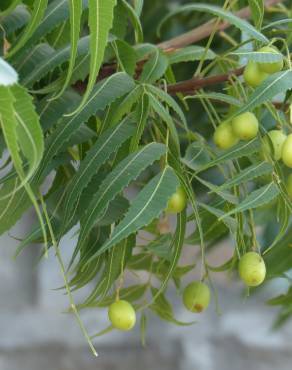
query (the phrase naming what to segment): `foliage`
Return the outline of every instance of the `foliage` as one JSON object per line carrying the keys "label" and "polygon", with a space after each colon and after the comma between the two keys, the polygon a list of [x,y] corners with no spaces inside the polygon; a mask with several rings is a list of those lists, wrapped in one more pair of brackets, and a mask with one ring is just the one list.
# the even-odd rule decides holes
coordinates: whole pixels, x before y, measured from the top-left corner
{"label": "foliage", "polygon": [[[267,279],[282,277],[291,283],[288,272],[292,268],[291,251],[291,191],[287,191],[286,180],[291,170],[273,157],[273,143],[266,136],[268,131],[278,129],[288,135],[291,131],[291,108],[292,73],[290,57],[291,47],[291,10],[287,1],[267,0],[265,6],[263,0],[225,2],[222,6],[211,1],[194,3],[142,0],[9,0],[0,5],[0,40],[1,48],[0,71],[0,151],[1,159],[0,216],[0,233],[7,232],[33,205],[39,221],[19,244],[17,254],[32,243],[43,243],[41,255],[46,256],[49,248],[54,248],[64,279],[65,288],[73,311],[93,351],[91,340],[79,316],[79,309],[110,306],[118,297],[131,303],[137,312],[141,312],[141,336],[144,343],[148,312],[152,312],[167,321],[179,325],[189,325],[176,319],[167,296],[167,288],[173,282],[181,295],[182,279],[196,268],[202,280],[212,287],[217,272],[236,270],[238,260],[248,251],[257,251],[263,255],[267,268]],[[224,121],[230,135],[234,134],[231,123],[237,115],[252,111],[260,123],[252,140],[243,141],[231,138],[225,150],[217,149],[213,141],[214,132]],[[248,62],[258,67],[269,64],[274,70],[254,87],[248,86],[240,75]],[[207,250],[217,247],[218,239],[227,238],[232,257],[221,266],[209,266]],[[59,249],[61,239],[77,225],[78,231],[70,263],[65,267]],[[188,208],[174,217],[165,212],[169,199],[181,186],[188,201]],[[283,307],[278,323],[284,323],[291,315],[291,286],[287,293],[273,299],[268,303]],[[75,303],[72,292],[87,285],[93,289],[83,301]],[[182,253],[194,252],[201,263],[180,264]],[[131,272],[137,281],[127,284],[127,271]],[[266,45],[273,45],[272,53],[259,50]],[[148,279],[142,280],[140,271],[145,271]],[[170,227],[170,220],[175,220],[175,228]]]}

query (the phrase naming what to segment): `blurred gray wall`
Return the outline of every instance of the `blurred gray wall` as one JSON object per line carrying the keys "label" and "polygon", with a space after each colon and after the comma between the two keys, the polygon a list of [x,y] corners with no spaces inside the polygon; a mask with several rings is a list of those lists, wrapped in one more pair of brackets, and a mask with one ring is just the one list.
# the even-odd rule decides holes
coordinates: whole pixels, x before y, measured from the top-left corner
{"label": "blurred gray wall", "polygon": [[[70,315],[62,313],[67,307],[67,298],[62,292],[53,290],[62,285],[59,269],[53,254],[36,266],[38,247],[33,246],[26,250],[16,261],[12,259],[17,242],[7,235],[0,238],[0,370],[129,370],[247,370],[292,370],[292,323],[274,333],[271,328],[276,312],[264,305],[264,300],[284,287],[278,281],[255,296],[244,299],[242,285],[223,277],[216,277],[220,306],[222,314],[218,316],[215,311],[214,302],[206,314],[195,316],[198,322],[190,327],[178,327],[162,322],[152,315],[149,321],[146,348],[141,348],[138,325],[135,331],[128,333],[113,332],[94,341],[100,357],[94,358],[90,352],[74,318]],[[93,334],[108,325],[106,311],[92,309],[81,315],[89,332]],[[194,315],[186,312],[173,291],[169,296],[175,304],[176,315],[180,320],[190,321],[194,320]],[[32,221],[29,216],[12,230],[11,234],[15,236],[24,236]],[[65,258],[70,254],[74,243],[69,235],[63,242],[61,247]],[[218,250],[211,258],[217,259]]]}

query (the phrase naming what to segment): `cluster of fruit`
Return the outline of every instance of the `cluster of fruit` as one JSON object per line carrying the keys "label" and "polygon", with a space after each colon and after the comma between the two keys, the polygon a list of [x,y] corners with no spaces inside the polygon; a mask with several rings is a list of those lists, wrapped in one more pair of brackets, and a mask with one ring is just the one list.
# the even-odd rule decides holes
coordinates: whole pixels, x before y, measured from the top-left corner
{"label": "cluster of fruit", "polygon": [[[239,262],[239,274],[241,278],[247,286],[254,287],[259,285],[264,281],[266,273],[266,269],[264,261],[258,253],[254,252],[248,252],[242,256]],[[207,309],[211,298],[211,294],[208,285],[200,281],[194,281],[185,288],[183,292],[183,302],[185,307],[190,311],[196,313],[200,313]],[[136,313],[134,307],[128,301],[122,300],[118,300],[111,304],[108,311],[109,319],[113,328],[124,331],[130,330],[134,327],[136,320]]]}
{"label": "cluster of fruit", "polygon": [[[254,252],[248,252],[242,256],[239,262],[239,275],[242,280],[247,286],[252,287],[258,286],[264,281],[266,273],[266,269],[264,261],[258,253]],[[211,298],[211,294],[208,285],[201,281],[195,281],[186,286],[183,292],[183,301],[185,308],[192,312],[199,313],[207,309]],[[136,313],[134,308],[131,303],[125,300],[118,300],[111,304],[108,310],[108,316],[113,328],[124,331],[132,330],[136,322]],[[179,213],[187,206],[187,197],[182,187],[179,187],[169,200],[168,205],[166,209],[166,213]]]}

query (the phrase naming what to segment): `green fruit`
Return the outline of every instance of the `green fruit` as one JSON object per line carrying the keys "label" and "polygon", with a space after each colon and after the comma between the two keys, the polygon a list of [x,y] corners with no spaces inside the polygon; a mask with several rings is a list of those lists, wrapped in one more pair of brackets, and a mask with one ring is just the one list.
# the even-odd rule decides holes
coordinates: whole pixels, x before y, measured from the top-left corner
{"label": "green fruit", "polygon": [[208,307],[210,300],[210,291],[208,286],[201,282],[197,281],[191,283],[184,289],[183,296],[183,302],[185,306],[189,311],[199,313],[203,311]]}
{"label": "green fruit", "polygon": [[250,60],[245,68],[243,76],[246,83],[250,86],[255,88],[256,87],[260,85],[268,76],[268,74],[267,74],[261,70],[256,62],[251,61]]}
{"label": "green fruit", "polygon": [[174,194],[170,197],[167,207],[165,211],[166,213],[170,213],[174,214],[179,213],[186,207],[187,202],[187,198],[185,192],[182,187],[179,187]]}
{"label": "green fruit", "polygon": [[216,129],[213,138],[214,142],[218,148],[223,149],[228,149],[238,143],[238,139],[235,135],[232,129],[231,123],[227,122],[222,122]]}
{"label": "green fruit", "polygon": [[290,174],[287,179],[286,186],[287,192],[290,198],[292,199],[292,174]]}
{"label": "green fruit", "polygon": [[[266,73],[270,74],[278,72],[282,70],[284,64],[283,59],[277,62],[267,63],[259,63],[259,66],[260,70]],[[258,50],[259,52],[263,52],[276,54],[280,54],[278,50],[276,48],[268,46],[265,46]]]}
{"label": "green fruit", "polygon": [[[287,137],[281,130],[271,130],[267,135],[272,143],[273,149],[273,156],[274,160],[280,160],[282,153],[282,148],[285,141]],[[267,150],[270,154],[271,152],[271,145],[267,137],[264,138],[264,142],[265,150]]]}
{"label": "green fruit", "polygon": [[241,114],[236,117],[232,120],[232,128],[235,135],[239,138],[243,140],[250,140],[254,138],[257,134],[258,133],[259,125],[258,121],[256,117],[253,113],[249,112],[248,112]]}
{"label": "green fruit", "polygon": [[239,262],[239,274],[244,283],[248,286],[254,287],[260,285],[264,281],[266,273],[266,269],[265,262],[259,254],[255,252],[248,252],[242,256]]}
{"label": "green fruit", "polygon": [[119,330],[126,331],[130,330],[134,327],[136,320],[136,314],[134,309],[132,305],[128,302],[124,300],[120,300],[111,304],[108,311],[108,316],[111,323],[113,327]]}
{"label": "green fruit", "polygon": [[292,168],[292,134],[289,134],[283,144],[282,149],[282,159],[285,165],[291,168]]}

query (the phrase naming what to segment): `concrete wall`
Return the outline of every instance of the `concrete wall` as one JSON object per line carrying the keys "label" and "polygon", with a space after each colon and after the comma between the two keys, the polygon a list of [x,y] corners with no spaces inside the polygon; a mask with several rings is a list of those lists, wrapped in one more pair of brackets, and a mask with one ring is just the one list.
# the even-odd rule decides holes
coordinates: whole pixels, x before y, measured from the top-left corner
{"label": "concrete wall", "polygon": [[[290,370],[292,362],[292,324],[288,325],[278,332],[271,331],[271,325],[275,316],[275,310],[265,307],[264,302],[267,297],[283,288],[280,282],[268,287],[257,295],[244,300],[241,284],[221,278],[217,282],[222,313],[219,317],[215,312],[214,302],[206,314],[196,316],[198,323],[191,327],[178,327],[162,322],[152,315],[149,324],[146,349],[141,347],[138,328],[133,332],[127,334],[114,332],[100,338],[95,343],[100,357],[94,358],[87,347],[84,339],[74,318],[61,312],[67,307],[67,297],[53,289],[63,284],[53,254],[36,267],[37,248],[32,247],[14,262],[12,258],[17,242],[5,235],[0,241],[0,370],[130,370],[163,370]],[[106,311],[93,309],[82,314],[85,324],[91,334],[108,325]],[[176,316],[183,320],[193,320],[194,316],[184,310],[174,293],[170,291],[170,297],[176,304]],[[11,233],[17,236],[24,235],[30,223],[29,219],[19,224]],[[62,251],[71,251],[72,241],[69,236],[63,243]]]}

